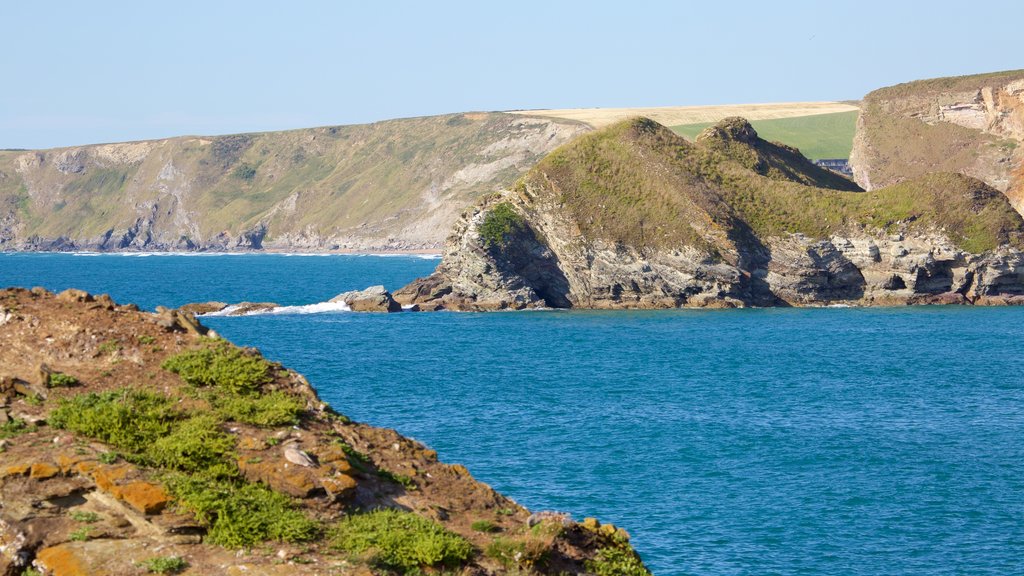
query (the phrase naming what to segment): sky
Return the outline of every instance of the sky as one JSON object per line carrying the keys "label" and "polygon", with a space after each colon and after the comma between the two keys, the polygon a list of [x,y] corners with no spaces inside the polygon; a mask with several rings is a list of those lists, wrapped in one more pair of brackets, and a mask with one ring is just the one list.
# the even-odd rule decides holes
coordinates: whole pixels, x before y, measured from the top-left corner
{"label": "sky", "polygon": [[841,1],[557,2],[473,2],[213,1],[9,1],[0,10],[4,31],[0,36],[0,148],[41,148],[198,134],[218,134],[355,123],[462,111],[548,108],[656,106],[857,99],[875,88],[915,79],[1024,68],[1019,29],[1024,19],[1024,2],[995,0],[976,5],[959,2]]}

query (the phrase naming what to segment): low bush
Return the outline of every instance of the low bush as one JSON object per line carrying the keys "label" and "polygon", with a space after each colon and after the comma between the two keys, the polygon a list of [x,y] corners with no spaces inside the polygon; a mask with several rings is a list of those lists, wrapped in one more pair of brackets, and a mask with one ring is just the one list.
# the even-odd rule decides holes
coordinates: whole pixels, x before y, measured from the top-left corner
{"label": "low bush", "polygon": [[211,477],[232,477],[238,472],[233,463],[234,439],[221,430],[219,420],[209,415],[196,415],[180,422],[171,433],[158,439],[144,451],[144,459],[150,464],[164,468],[194,473],[202,472]]}
{"label": "low bush", "polygon": [[488,520],[476,520],[471,525],[471,529],[478,532],[489,533],[498,531],[499,527],[493,522]]}
{"label": "low bush", "polygon": [[296,508],[292,500],[288,496],[275,492],[261,484],[252,484],[198,477],[194,475],[172,474],[165,477],[165,483],[180,505],[195,514],[198,520],[208,526],[207,541],[229,548],[246,548],[267,540],[296,543],[315,539],[320,533],[319,525]]}
{"label": "low bush", "polygon": [[484,552],[486,556],[496,560],[509,569],[532,569],[544,564],[550,552],[550,543],[536,538],[529,537],[520,539],[497,537],[487,547]]}
{"label": "low bush", "polygon": [[199,348],[183,352],[169,358],[162,364],[162,368],[178,375],[188,384],[198,387],[216,387],[235,394],[247,394],[256,392],[264,384],[269,383],[272,379],[270,371],[271,365],[263,358],[249,354],[225,341],[218,341]]}
{"label": "low bush", "polygon": [[80,383],[75,377],[59,372],[54,372],[49,375],[47,383],[48,387],[72,387],[76,386]]}
{"label": "low bush", "polygon": [[254,395],[247,395],[215,393],[204,396],[218,416],[226,420],[266,427],[298,424],[300,413],[304,410],[304,403],[301,399],[281,391],[272,391],[264,394]]}
{"label": "low bush", "polygon": [[472,547],[469,542],[435,522],[412,513],[395,510],[379,510],[371,512],[348,516],[335,526],[330,536],[331,546],[336,549],[365,558],[378,567],[407,574],[416,572],[423,568],[439,566],[453,568],[466,561],[472,553]]}
{"label": "low bush", "polygon": [[168,556],[164,557],[156,557],[148,559],[141,563],[142,567],[146,569],[148,573],[159,574],[176,574],[182,572],[188,567],[188,563],[183,558],[176,556]]}
{"label": "low bush", "polygon": [[645,568],[641,560],[633,550],[625,546],[610,546],[599,549],[596,558],[585,563],[587,570],[598,576],[650,576],[650,572]]}
{"label": "low bush", "polygon": [[485,216],[483,221],[478,228],[478,232],[486,247],[499,246],[504,246],[508,236],[522,228],[524,219],[518,214],[510,203],[502,202],[493,207]]}
{"label": "low bush", "polygon": [[126,389],[118,391],[82,394],[60,400],[58,406],[47,419],[51,425],[100,440],[119,449],[139,454],[171,432],[175,422],[183,416],[174,406],[172,400],[164,395],[133,389]]}

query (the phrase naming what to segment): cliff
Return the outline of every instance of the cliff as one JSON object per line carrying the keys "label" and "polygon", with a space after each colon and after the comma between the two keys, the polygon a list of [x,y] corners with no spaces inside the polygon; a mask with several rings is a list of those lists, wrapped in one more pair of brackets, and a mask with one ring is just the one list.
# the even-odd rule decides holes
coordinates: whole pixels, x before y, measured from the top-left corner
{"label": "cliff", "polygon": [[362,250],[437,249],[460,212],[484,193],[510,184],[546,153],[588,128],[572,121],[496,113],[469,113],[381,122],[373,124],[211,137],[190,137],[34,151],[0,151],[0,250],[234,250],[257,249],[310,250],[352,249]]}
{"label": "cliff", "polygon": [[881,89],[870,93],[863,100],[850,161],[857,183],[868,189],[879,188],[932,172],[958,172],[977,178],[1005,193],[1018,211],[1024,213],[1024,133],[1024,70],[917,81]]}
{"label": "cliff", "polygon": [[153,315],[72,289],[55,296],[41,289],[0,291],[0,576],[158,573],[279,575],[304,574],[420,574],[424,571],[469,574],[648,574],[623,530],[588,519],[580,524],[557,512],[533,514],[474,479],[464,467],[440,463],[434,451],[393,431],[355,423],[325,405],[302,376],[261,357],[257,351],[233,347],[183,312],[161,309]]}
{"label": "cliff", "polygon": [[637,118],[582,136],[552,152],[510,189],[490,196],[463,214],[448,241],[438,271],[394,293],[398,301],[428,309],[485,310],[549,306],[563,308],[663,308],[685,306],[754,306],[955,302],[992,303],[1018,302],[1024,291],[1024,222],[997,190],[976,179],[956,174],[930,174],[864,193],[851,181],[814,166],[795,149],[763,141],[742,118],[730,118],[704,131],[693,145],[652,120]]}

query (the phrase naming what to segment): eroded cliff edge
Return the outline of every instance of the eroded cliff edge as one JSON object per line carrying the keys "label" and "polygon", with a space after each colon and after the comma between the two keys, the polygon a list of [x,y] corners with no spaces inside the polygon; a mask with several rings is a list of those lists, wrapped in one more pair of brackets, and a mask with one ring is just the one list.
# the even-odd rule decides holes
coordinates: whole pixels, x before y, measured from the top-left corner
{"label": "eroded cliff edge", "polygon": [[693,145],[655,122],[640,117],[582,136],[551,153],[509,190],[492,195],[463,214],[448,241],[438,271],[394,293],[398,301],[425,309],[486,310],[538,307],[631,308],[816,305],[836,304],[871,305],[922,303],[1017,304],[1024,295],[1024,222],[1000,191],[979,180],[959,174],[927,174],[866,193],[852,182],[815,166],[794,149],[760,139],[749,123],[740,118],[728,119],[704,131]]}
{"label": "eroded cliff edge", "polygon": [[271,249],[300,251],[437,249],[462,209],[490,191],[510,184],[551,150],[589,128],[571,121],[497,113],[467,113],[385,121],[371,124],[205,137],[188,137],[43,150],[0,150],[0,250],[81,250],[122,251]]}
{"label": "eroded cliff edge", "polygon": [[977,178],[1005,193],[1018,211],[1024,213],[1024,70],[915,81],[872,91],[862,101],[850,164],[858,183],[866,189],[880,188],[936,171],[958,172]]}
{"label": "eroded cliff edge", "polygon": [[396,574],[432,571],[466,574],[648,574],[623,530],[591,519],[578,523],[558,513],[533,514],[473,478],[464,466],[442,464],[434,451],[393,431],[353,422],[326,406],[302,376],[263,358],[255,350],[235,348],[184,313],[165,309],[153,315],[72,289],[56,296],[41,289],[0,290],[0,576],[23,576],[29,568],[46,575],[174,573],[203,574]]}

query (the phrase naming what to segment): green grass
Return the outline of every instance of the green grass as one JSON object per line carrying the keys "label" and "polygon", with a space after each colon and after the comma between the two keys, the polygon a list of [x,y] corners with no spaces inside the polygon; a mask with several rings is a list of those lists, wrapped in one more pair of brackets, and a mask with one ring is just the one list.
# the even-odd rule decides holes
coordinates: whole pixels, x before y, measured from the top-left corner
{"label": "green grass", "polygon": [[0,425],[0,439],[14,438],[23,434],[34,432],[37,430],[37,426],[28,423],[24,420],[16,418],[12,418],[5,423]]}
{"label": "green grass", "polygon": [[141,566],[146,569],[148,573],[157,574],[176,574],[182,572],[188,567],[188,563],[183,558],[176,556],[168,556],[164,557],[156,557],[148,559],[142,562]]}
{"label": "green grass", "polygon": [[88,524],[98,522],[100,518],[99,515],[94,512],[87,511],[75,510],[70,513],[70,516],[74,521]]}
{"label": "green grass", "polygon": [[497,531],[501,529],[493,522],[489,520],[476,520],[471,525],[471,529],[478,532],[489,533]]}
{"label": "green grass", "polygon": [[704,252],[709,259],[719,258],[723,247],[731,251],[750,238],[747,228],[761,238],[798,233],[817,239],[861,228],[885,231],[904,229],[925,234],[940,229],[960,248],[976,254],[1003,245],[1024,246],[1024,223],[1001,193],[975,180],[955,174],[932,174],[869,192],[860,192],[854,183],[815,166],[790,149],[758,140],[744,141],[740,121],[724,122],[692,144],[650,120],[634,119],[583,136],[552,153],[516,185],[528,211],[542,202],[555,203],[579,228],[584,238],[643,249],[688,246]]}
{"label": "green grass", "polygon": [[650,572],[645,567],[640,559],[633,550],[625,546],[610,546],[599,549],[595,559],[586,562],[586,569],[597,576],[649,576]]}
{"label": "green grass", "polygon": [[78,385],[79,381],[75,377],[59,372],[52,372],[49,376],[47,383],[48,387],[73,387]]}
{"label": "green grass", "polygon": [[[836,158],[849,158],[856,128],[857,111],[844,112],[787,118],[750,121],[752,125],[762,139],[779,142],[799,149],[803,155],[811,159]],[[703,130],[715,123],[700,123],[672,126],[673,131],[692,140]]]}
{"label": "green grass", "polygon": [[425,568],[439,567],[454,568],[468,560],[473,551],[470,543],[437,523],[409,512],[394,510],[379,510],[371,512],[351,515],[338,522],[330,533],[330,541],[333,548],[365,559],[377,567],[405,574],[416,573]]}
{"label": "green grass", "polygon": [[202,395],[210,404],[216,415],[222,419],[264,427],[268,427],[297,424],[305,406],[301,399],[281,391],[271,391],[260,394],[233,394],[221,391]]}

